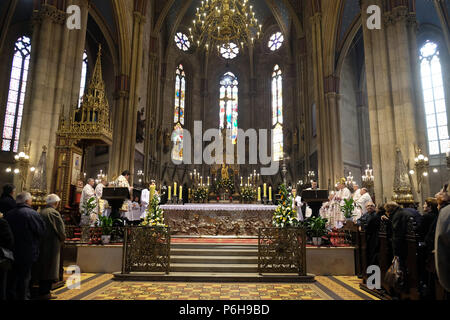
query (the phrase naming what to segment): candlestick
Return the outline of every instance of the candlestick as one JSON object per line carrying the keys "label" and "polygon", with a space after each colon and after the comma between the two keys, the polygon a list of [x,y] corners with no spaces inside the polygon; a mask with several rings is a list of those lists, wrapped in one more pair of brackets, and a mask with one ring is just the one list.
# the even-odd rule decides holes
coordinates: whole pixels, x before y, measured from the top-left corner
{"label": "candlestick", "polygon": [[272,187],[269,187],[269,200],[271,203],[272,199]]}
{"label": "candlestick", "polygon": [[261,202],[261,187],[258,187],[258,202]]}
{"label": "candlestick", "polygon": [[179,197],[181,200],[183,192],[183,188],[181,185],[179,188]]}
{"label": "candlestick", "polygon": [[153,198],[155,194],[156,187],[155,185],[151,185],[150,188],[150,200],[153,199]]}
{"label": "candlestick", "polygon": [[264,198],[267,198],[267,185],[268,184],[264,183]]}
{"label": "candlestick", "polygon": [[170,185],[168,188],[168,200],[170,201],[172,199],[171,190],[172,189]]}
{"label": "candlestick", "polygon": [[174,186],[174,192],[173,196],[176,197],[177,195],[177,184],[175,181]]}

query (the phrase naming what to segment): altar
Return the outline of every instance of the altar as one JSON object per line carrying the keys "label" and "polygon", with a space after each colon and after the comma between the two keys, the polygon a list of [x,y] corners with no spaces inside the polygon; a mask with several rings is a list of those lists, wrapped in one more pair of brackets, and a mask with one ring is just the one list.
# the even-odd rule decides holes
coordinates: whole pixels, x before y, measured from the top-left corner
{"label": "altar", "polygon": [[277,206],[244,204],[187,204],[185,205],[164,205],[160,207],[164,212],[164,221],[170,228],[171,234],[180,236],[184,235],[189,236],[258,236],[258,228],[272,227],[272,217]]}

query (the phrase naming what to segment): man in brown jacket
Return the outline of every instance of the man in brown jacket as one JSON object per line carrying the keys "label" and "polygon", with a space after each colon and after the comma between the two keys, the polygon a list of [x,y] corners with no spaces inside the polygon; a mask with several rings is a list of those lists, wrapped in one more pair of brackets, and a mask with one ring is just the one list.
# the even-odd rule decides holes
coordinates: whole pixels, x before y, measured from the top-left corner
{"label": "man in brown jacket", "polygon": [[46,197],[47,207],[40,212],[42,220],[46,223],[46,234],[41,238],[40,247],[40,255],[33,271],[33,279],[39,281],[39,293],[40,299],[52,299],[51,292],[52,284],[59,279],[60,263],[60,255],[61,247],[65,239],[65,228],[63,220],[57,209],[61,200],[57,195],[53,194]]}

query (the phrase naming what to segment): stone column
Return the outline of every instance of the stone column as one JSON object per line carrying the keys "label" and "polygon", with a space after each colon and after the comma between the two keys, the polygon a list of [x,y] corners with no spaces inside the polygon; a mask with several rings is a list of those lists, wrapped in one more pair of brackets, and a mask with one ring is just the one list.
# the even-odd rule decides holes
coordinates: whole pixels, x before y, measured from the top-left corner
{"label": "stone column", "polygon": [[297,79],[299,96],[298,94],[298,103],[302,110],[300,127],[299,128],[299,134],[300,156],[304,156],[304,172],[299,172],[301,179],[305,176],[310,169],[309,156],[310,158],[310,144],[312,139],[311,132],[312,134],[311,121],[311,108],[307,93],[308,73],[307,59],[306,42],[306,38],[304,37],[298,40],[298,52],[297,56],[298,74]]}
{"label": "stone column", "polygon": [[[82,54],[77,56],[76,52],[84,49],[84,41],[86,30],[88,10],[87,0],[71,0],[66,5],[77,4],[81,9],[81,30],[67,30],[66,25],[66,8],[59,3],[55,5],[50,5],[44,2],[35,4],[33,19],[32,49],[26,96],[24,108],[20,146],[31,141],[31,165],[37,165],[43,145],[49,148],[47,163],[48,165],[47,172],[53,172],[56,137],[56,132],[62,107],[67,96],[78,96],[81,75],[75,75],[78,64],[81,72]],[[51,174],[49,174],[47,185],[51,185]]]}
{"label": "stone column", "polygon": [[2,52],[3,46],[7,36],[10,24],[14,14],[18,1],[19,0],[11,0],[7,5],[3,4],[6,8],[5,12],[1,15],[0,16],[2,22],[0,24],[0,52]]}
{"label": "stone column", "polygon": [[[419,138],[421,132],[419,123],[426,120],[420,110],[423,106],[417,100],[415,93],[421,89],[416,78],[417,66],[417,52],[411,50],[415,45],[415,32],[407,25],[415,20],[415,15],[411,13],[412,9],[405,6],[400,2],[389,1],[387,8],[383,8],[382,0],[362,0],[363,33],[364,37],[368,97],[372,145],[373,163],[375,178],[375,190],[378,199],[387,200],[391,199],[393,191],[396,145],[400,148],[410,169],[414,167],[415,147],[419,146],[425,153],[428,147],[424,144],[423,138]],[[368,18],[367,7],[375,4],[384,10],[382,14],[383,18],[381,30],[369,30],[365,22]]]}

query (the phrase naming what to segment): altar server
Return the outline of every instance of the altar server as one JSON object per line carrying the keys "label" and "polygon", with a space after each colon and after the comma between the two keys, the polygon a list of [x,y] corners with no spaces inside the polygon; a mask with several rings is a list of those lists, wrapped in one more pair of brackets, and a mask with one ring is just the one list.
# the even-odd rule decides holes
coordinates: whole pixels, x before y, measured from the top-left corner
{"label": "altar server", "polygon": [[367,204],[373,202],[371,197],[366,188],[362,188],[361,190],[360,188],[361,194],[361,195],[355,204],[356,206],[354,221],[356,222],[363,215],[367,213]]}
{"label": "altar server", "polygon": [[141,219],[145,219],[146,217],[146,213],[148,206],[150,202],[150,193],[149,189],[145,189],[142,191],[141,198]]}
{"label": "altar server", "polygon": [[360,189],[358,184],[357,183],[353,183],[353,187],[354,191],[353,195],[353,199],[355,203],[360,199],[361,195],[361,189]]}
{"label": "altar server", "polygon": [[298,194],[296,189],[292,189],[294,190],[292,191],[294,195],[297,194],[293,202],[293,206],[296,211],[297,209],[297,217],[298,221],[304,221],[302,210],[303,205],[301,196]]}
{"label": "altar server", "polygon": [[[95,198],[96,196],[94,188],[95,180],[91,178],[87,180],[89,181],[83,189],[80,201],[79,209],[81,214],[83,214],[83,204],[87,201],[92,198]],[[88,218],[90,219],[90,223],[92,224],[93,220],[97,220],[95,219],[97,218],[92,216]],[[97,208],[95,208],[93,212],[97,212]]]}
{"label": "altar server", "polygon": [[100,183],[96,186],[95,191],[95,192],[97,199],[97,203],[98,213],[99,215],[103,215],[105,208],[107,205],[107,201],[102,199],[103,190],[108,184],[106,180],[104,179],[102,179]]}

